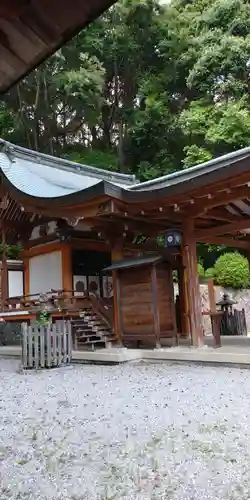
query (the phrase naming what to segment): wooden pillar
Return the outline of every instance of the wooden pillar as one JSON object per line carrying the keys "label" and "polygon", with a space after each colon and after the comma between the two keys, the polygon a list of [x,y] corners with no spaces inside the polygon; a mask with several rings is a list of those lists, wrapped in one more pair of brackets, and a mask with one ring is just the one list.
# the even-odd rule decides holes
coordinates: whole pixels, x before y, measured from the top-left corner
{"label": "wooden pillar", "polygon": [[3,220],[1,223],[1,230],[2,250],[2,256],[1,277],[1,301],[2,311],[4,308],[7,297],[8,283],[7,285],[8,275],[7,265],[6,244],[6,231],[5,226]]}
{"label": "wooden pillar", "polygon": [[247,252],[245,252],[245,255],[248,261],[249,273],[250,271],[250,250],[247,250]]}
{"label": "wooden pillar", "polygon": [[202,321],[202,315],[200,299],[200,294],[197,264],[197,259],[196,242],[194,228],[194,219],[190,219],[186,221],[183,230],[183,258],[185,266],[187,281],[187,290],[189,302],[189,315],[190,329],[192,345],[197,347],[204,345],[204,339]]}
{"label": "wooden pillar", "polygon": [[72,292],[73,286],[72,265],[72,249],[70,244],[64,243],[61,250],[62,264],[62,278],[63,290],[67,292]]}
{"label": "wooden pillar", "polygon": [[[113,283],[113,301],[114,299],[113,307],[114,329],[114,333],[118,341],[121,341],[122,337],[122,334],[120,322],[120,289],[119,278],[116,271],[113,271],[112,275]],[[111,257],[112,263],[119,261],[123,259],[123,252],[122,241],[116,241],[112,246]]]}
{"label": "wooden pillar", "polygon": [[212,331],[214,338],[216,348],[217,347],[221,347],[221,339],[220,330],[222,315],[221,313],[217,311],[216,306],[216,302],[214,286],[213,279],[209,279],[211,280],[208,280],[208,290],[209,306],[211,321],[212,327]]}
{"label": "wooden pillar", "polygon": [[181,331],[180,333],[184,336],[187,336],[191,334],[190,330],[189,317],[189,305],[187,287],[187,274],[184,266],[183,264],[178,273],[179,296],[180,309]]}
{"label": "wooden pillar", "polygon": [[157,276],[156,272],[156,268],[153,264],[151,272],[152,292],[152,294],[154,322],[154,331],[156,343],[156,347],[159,348],[161,347],[160,338],[160,325],[159,308],[158,295]]}
{"label": "wooden pillar", "polygon": [[207,284],[208,286],[208,293],[209,305],[209,309],[211,313],[215,313],[216,311],[216,302],[214,286],[213,279],[209,279]]}
{"label": "wooden pillar", "polygon": [[27,296],[29,295],[30,289],[30,275],[29,258],[27,257],[25,258],[23,258],[24,266],[24,295]]}

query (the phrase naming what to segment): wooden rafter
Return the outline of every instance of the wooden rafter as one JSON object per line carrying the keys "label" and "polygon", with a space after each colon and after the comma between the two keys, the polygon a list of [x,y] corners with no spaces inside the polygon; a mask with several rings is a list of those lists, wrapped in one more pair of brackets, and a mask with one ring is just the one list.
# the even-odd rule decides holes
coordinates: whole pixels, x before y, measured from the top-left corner
{"label": "wooden rafter", "polygon": [[15,19],[19,16],[21,12],[30,2],[29,0],[9,0],[8,3],[1,2],[0,9],[0,17],[1,17],[7,20],[11,20]]}
{"label": "wooden rafter", "polygon": [[249,196],[250,196],[250,187],[246,186],[242,186],[231,190],[225,191],[210,197],[206,199],[204,199],[198,203],[194,203],[192,209],[191,207],[187,215],[190,217],[194,218],[202,215],[213,208],[226,205],[232,202],[237,200],[241,200]]}
{"label": "wooden rafter", "polygon": [[148,217],[159,222],[170,219],[174,222],[180,222],[186,216],[195,218],[200,216],[209,218],[209,210],[214,209],[214,218],[220,220],[219,213],[216,209],[222,211],[223,216],[221,220],[226,220],[228,216],[230,221],[230,212],[227,213],[225,206],[237,200],[241,200],[250,196],[250,187],[241,185],[232,189],[226,188],[222,191],[217,191],[215,186],[211,193],[206,194],[205,189],[200,190],[201,195],[197,196],[197,191],[194,197],[187,198],[183,200],[182,197],[178,197],[178,201],[172,205],[169,198],[159,201],[159,207],[155,206],[156,202],[154,202],[154,206],[148,203],[146,207],[141,206],[139,211],[138,206],[131,207],[130,214],[135,213],[135,208],[137,208],[137,214],[144,213],[145,218]]}
{"label": "wooden rafter", "polygon": [[241,220],[240,213],[239,215],[235,215],[228,211],[223,207],[224,208],[214,209],[210,210],[212,211],[207,211],[203,214],[201,216],[202,220],[203,219],[209,220],[212,219],[220,221],[235,222]]}
{"label": "wooden rafter", "polygon": [[196,235],[197,241],[201,243],[206,243],[220,246],[224,246],[224,245],[229,247],[242,249],[245,250],[249,250],[250,248],[250,240],[239,240],[232,238],[228,237],[224,237],[208,236],[204,239]]}
{"label": "wooden rafter", "polygon": [[202,230],[198,232],[197,237],[200,238],[204,239],[210,236],[215,236],[219,235],[232,234],[236,233],[240,231],[243,231],[250,228],[250,217],[246,218],[244,218],[236,222],[215,226],[211,228]]}

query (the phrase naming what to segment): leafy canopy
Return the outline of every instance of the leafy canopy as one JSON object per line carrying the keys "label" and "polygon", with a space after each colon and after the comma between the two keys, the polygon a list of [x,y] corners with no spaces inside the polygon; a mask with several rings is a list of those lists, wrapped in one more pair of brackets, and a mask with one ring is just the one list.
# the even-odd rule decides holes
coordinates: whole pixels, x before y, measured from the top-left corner
{"label": "leafy canopy", "polygon": [[18,144],[52,154],[60,155],[105,168],[135,173],[140,179],[147,179],[203,162],[222,154],[250,144],[249,96],[250,68],[250,3],[246,0],[173,0],[165,4],[155,0],[121,0],[14,88],[4,98],[0,107],[0,132],[1,136]]}

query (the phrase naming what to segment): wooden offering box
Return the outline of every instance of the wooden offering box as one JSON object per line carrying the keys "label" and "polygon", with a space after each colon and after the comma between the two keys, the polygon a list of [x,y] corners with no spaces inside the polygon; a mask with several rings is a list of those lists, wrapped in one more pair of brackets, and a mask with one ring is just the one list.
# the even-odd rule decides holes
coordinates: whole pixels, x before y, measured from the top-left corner
{"label": "wooden offering box", "polygon": [[160,257],[154,255],[141,258],[119,261],[108,267],[105,271],[113,271],[115,285],[114,289],[114,293],[118,309],[118,319],[120,336],[123,343],[127,345],[132,343],[137,345],[144,344],[153,344],[159,347],[163,338],[173,338],[177,339],[177,332],[174,299],[174,291],[171,265]]}

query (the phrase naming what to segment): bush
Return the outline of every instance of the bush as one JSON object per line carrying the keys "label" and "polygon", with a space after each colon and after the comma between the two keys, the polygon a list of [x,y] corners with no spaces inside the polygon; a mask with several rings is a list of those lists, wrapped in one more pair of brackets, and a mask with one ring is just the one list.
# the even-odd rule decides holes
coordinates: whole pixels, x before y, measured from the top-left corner
{"label": "bush", "polygon": [[198,273],[199,277],[204,277],[205,273],[205,271],[202,265],[203,264],[198,263],[197,266]]}
{"label": "bush", "polygon": [[214,280],[215,284],[226,287],[231,287],[237,289],[250,287],[250,277],[248,260],[244,256],[237,252],[232,252],[230,253],[226,253],[220,256],[215,263],[214,268]]}
{"label": "bush", "polygon": [[205,277],[208,279],[213,279],[215,275],[215,269],[213,268],[209,268],[207,269],[206,269],[205,273]]}

